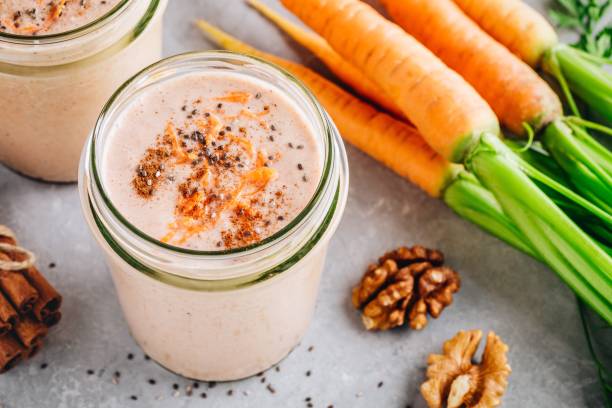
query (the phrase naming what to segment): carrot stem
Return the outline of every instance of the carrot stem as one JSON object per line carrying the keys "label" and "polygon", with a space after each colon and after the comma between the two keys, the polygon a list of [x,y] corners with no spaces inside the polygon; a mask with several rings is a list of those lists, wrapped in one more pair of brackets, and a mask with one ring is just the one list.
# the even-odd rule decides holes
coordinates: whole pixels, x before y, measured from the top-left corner
{"label": "carrot stem", "polygon": [[493,235],[536,259],[541,260],[538,254],[528,244],[520,231],[516,228],[511,220],[504,214],[503,210],[491,192],[481,185],[472,173],[462,171],[445,190],[443,198],[444,202],[460,216],[472,222]]}
{"label": "carrot stem", "polygon": [[503,142],[493,135],[484,135],[479,144],[469,155],[466,166],[496,198],[504,212],[522,234],[532,248],[578,295],[604,318],[608,323],[612,323],[612,258],[590,237],[582,230],[541,191],[521,170],[512,152]]}
{"label": "carrot stem", "polygon": [[581,116],[571,96],[571,92],[575,93],[587,106],[608,122],[612,122],[612,79],[599,64],[593,62],[592,57],[585,57],[584,53],[570,46],[561,44],[555,47],[544,57],[543,68],[558,79],[574,115]]}

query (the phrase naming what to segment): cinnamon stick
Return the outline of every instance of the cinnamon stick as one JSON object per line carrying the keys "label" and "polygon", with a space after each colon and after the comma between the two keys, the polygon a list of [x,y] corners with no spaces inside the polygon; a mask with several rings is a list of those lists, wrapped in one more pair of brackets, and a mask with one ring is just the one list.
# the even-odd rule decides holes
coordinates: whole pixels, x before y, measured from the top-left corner
{"label": "cinnamon stick", "polygon": [[47,315],[43,318],[42,322],[45,326],[50,327],[54,326],[60,322],[62,315],[60,311],[56,311]]}
{"label": "cinnamon stick", "polygon": [[6,372],[18,363],[23,357],[24,349],[22,345],[15,339],[13,335],[7,335],[0,338],[0,374]]}
{"label": "cinnamon stick", "polygon": [[21,342],[26,348],[30,348],[30,347],[38,342],[46,335],[48,330],[46,326],[42,323],[37,321],[29,316],[22,316],[16,323],[14,327],[14,331]]}
{"label": "cinnamon stick", "polygon": [[10,303],[0,291],[0,337],[4,335],[11,330],[14,323],[18,317],[17,313]]}
{"label": "cinnamon stick", "polygon": [[[0,288],[8,298],[19,313],[25,313],[31,310],[34,304],[38,299],[39,295],[35,288],[31,286],[22,274],[18,272],[0,270]],[[0,257],[5,254],[0,253]]]}
{"label": "cinnamon stick", "polygon": [[0,321],[0,337],[4,336],[10,332],[12,328],[12,326],[10,323],[6,322]]}
{"label": "cinnamon stick", "polygon": [[[43,321],[47,320],[48,316],[59,310],[62,302],[62,297],[57,291],[38,270],[36,267],[31,267],[22,271],[29,283],[35,288],[38,293],[38,298],[34,304],[32,310],[34,314],[39,321]],[[58,318],[55,323],[60,320]],[[50,321],[54,321],[52,318]]]}

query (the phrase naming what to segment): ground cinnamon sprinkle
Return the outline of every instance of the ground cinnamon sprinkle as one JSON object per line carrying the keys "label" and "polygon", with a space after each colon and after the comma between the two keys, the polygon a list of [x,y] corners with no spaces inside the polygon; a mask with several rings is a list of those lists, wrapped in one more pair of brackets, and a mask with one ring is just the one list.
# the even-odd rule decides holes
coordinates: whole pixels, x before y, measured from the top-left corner
{"label": "ground cinnamon sprinkle", "polygon": [[[173,182],[175,173],[188,174],[177,186],[177,196],[175,208],[175,219],[168,227],[168,233],[162,238],[163,242],[182,244],[195,235],[214,227],[225,212],[230,226],[221,230],[221,245],[227,248],[243,246],[259,241],[266,230],[271,224],[270,220],[282,220],[281,210],[286,203],[282,191],[272,194],[270,199],[262,200],[268,184],[278,176],[273,166],[280,157],[280,153],[269,154],[255,149],[245,126],[231,126],[239,118],[267,130],[269,124],[261,119],[261,113],[254,114],[245,107],[239,110],[238,115],[226,115],[222,109],[223,103],[246,104],[253,96],[245,92],[233,91],[222,97],[215,98],[209,109],[203,108],[201,99],[182,105],[179,109],[184,117],[182,121],[175,118],[168,122],[164,133],[156,138],[155,146],[148,149],[135,170],[132,184],[137,195],[149,200],[164,183]],[[271,108],[267,104],[261,112],[267,114]]]}

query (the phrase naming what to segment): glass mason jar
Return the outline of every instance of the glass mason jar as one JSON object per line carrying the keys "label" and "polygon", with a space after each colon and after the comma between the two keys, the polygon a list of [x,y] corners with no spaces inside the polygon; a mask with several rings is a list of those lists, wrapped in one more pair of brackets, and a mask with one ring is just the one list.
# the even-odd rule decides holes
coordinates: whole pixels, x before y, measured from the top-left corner
{"label": "glass mason jar", "polygon": [[162,16],[168,0],[121,0],[110,12],[97,20],[73,30],[56,34],[33,36],[16,35],[0,32],[0,102],[2,109],[0,116],[0,162],[20,173],[34,178],[56,182],[76,181],[80,151],[104,103],[123,82],[138,71],[161,58],[162,48]]}
{"label": "glass mason jar", "polygon": [[[202,52],[181,55],[161,61],[138,74],[117,91],[105,107],[83,152],[79,178],[80,196],[85,217],[97,241],[106,255],[118,296],[132,335],[147,354],[163,366],[186,377],[202,380],[233,380],[253,375],[277,363],[295,347],[307,329],[312,316],[329,240],[336,229],[345,207],[348,189],[348,166],[344,146],[337,130],[326,113],[309,91],[288,73],[258,59],[226,52]],[[164,244],[137,229],[117,211],[107,194],[99,169],[110,129],[120,113],[140,92],[158,82],[186,74],[212,70],[228,70],[264,81],[294,100],[314,129],[323,170],[315,193],[304,210],[284,228],[273,235],[248,247],[216,251],[196,251]]]}

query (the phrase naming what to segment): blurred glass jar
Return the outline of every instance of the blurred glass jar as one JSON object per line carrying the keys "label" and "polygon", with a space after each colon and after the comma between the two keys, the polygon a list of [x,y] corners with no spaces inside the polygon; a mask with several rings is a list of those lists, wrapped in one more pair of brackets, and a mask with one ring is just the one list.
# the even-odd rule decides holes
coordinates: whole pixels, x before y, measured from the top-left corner
{"label": "blurred glass jar", "polygon": [[49,35],[27,36],[0,32],[0,102],[2,106],[0,117],[0,161],[13,170],[33,178],[55,182],[72,182],[76,180],[80,154],[83,144],[105,102],[122,83],[141,69],[160,59],[162,52],[162,16],[168,0],[121,0],[113,9],[100,18],[73,30]]}

